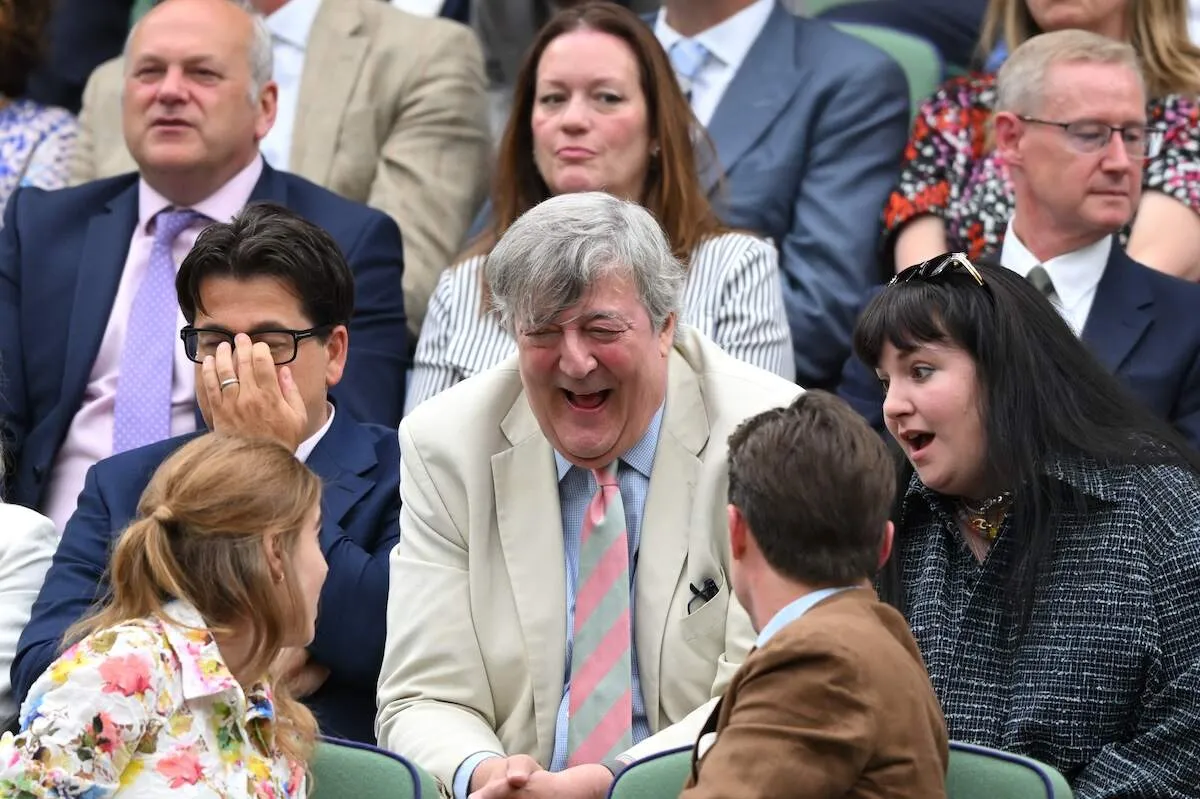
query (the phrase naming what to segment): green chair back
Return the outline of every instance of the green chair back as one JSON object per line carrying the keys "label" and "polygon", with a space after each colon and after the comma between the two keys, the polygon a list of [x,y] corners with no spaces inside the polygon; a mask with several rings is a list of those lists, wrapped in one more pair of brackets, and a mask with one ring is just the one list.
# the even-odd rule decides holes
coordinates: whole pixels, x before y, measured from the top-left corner
{"label": "green chair back", "polygon": [[804,16],[815,17],[829,9],[855,1],[856,0],[800,0],[796,4],[801,12]]}
{"label": "green chair back", "polygon": [[692,747],[688,746],[663,752],[638,761],[618,775],[610,788],[608,799],[678,799],[690,772]]}
{"label": "green chair back", "polygon": [[318,743],[310,765],[313,783],[312,799],[369,799],[376,797],[391,799],[436,799],[439,795],[436,782],[430,775],[399,755],[374,747],[359,743],[323,737]]}
{"label": "green chair back", "polygon": [[897,31],[877,26],[848,23],[835,23],[836,28],[862,39],[890,55],[903,69],[909,86],[910,102],[910,114],[914,117],[919,106],[936,91],[942,80],[942,63],[938,51],[924,39]]}
{"label": "green chair back", "polygon": [[153,5],[155,0],[135,0],[131,10],[129,25],[131,29],[140,19]]}
{"label": "green chair back", "polygon": [[1064,777],[1052,767],[1032,759],[994,749],[951,741],[949,768],[947,778],[947,799],[1072,799],[1073,794]]}

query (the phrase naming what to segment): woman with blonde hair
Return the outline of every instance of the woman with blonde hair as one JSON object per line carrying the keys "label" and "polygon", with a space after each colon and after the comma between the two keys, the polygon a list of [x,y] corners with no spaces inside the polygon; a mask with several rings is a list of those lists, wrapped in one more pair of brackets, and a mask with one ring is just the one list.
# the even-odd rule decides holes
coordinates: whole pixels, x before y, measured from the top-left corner
{"label": "woman with blonde hair", "polygon": [[306,763],[315,742],[316,725],[313,715],[272,678],[269,667],[286,647],[303,647],[311,641],[326,565],[319,544],[321,482],[283,446],[267,441],[207,434],[183,446],[159,467],[139,502],[138,517],[119,537],[109,565],[112,591],[94,615],[78,623],[66,636],[73,643],[33,686],[21,710],[20,733],[0,738],[0,795],[35,797],[82,796],[154,797],[171,796],[302,797],[306,792]]}
{"label": "woman with blonde hair", "polygon": [[574,192],[603,191],[643,205],[653,212],[686,270],[682,321],[696,327],[732,356],[794,380],[795,363],[775,245],[759,237],[727,228],[718,219],[701,186],[694,141],[705,141],[666,55],[650,27],[633,12],[614,3],[589,1],[558,11],[539,32],[525,58],[514,92],[513,107],[500,147],[493,186],[490,225],[461,262],[445,270],[432,297],[418,344],[405,411],[461,380],[495,365],[516,352],[516,342],[494,313],[483,269],[487,254],[518,217],[549,197]]}
{"label": "woman with blonde hair", "polygon": [[[1148,94],[1147,123],[1153,130],[1142,173],[1142,195],[1134,217],[1118,237],[1132,259],[1189,280],[1200,280],[1200,51],[1188,38],[1185,0],[991,0],[981,34],[980,55],[1010,52],[1039,33],[1078,28],[1131,44],[1139,56]],[[990,123],[996,100],[995,73],[991,70],[948,80],[918,111],[897,186],[884,209],[885,251],[898,267],[919,262],[949,250],[964,251],[971,257],[1000,250],[1015,203],[1006,167],[991,144]],[[1052,125],[1079,121],[1051,118]]]}

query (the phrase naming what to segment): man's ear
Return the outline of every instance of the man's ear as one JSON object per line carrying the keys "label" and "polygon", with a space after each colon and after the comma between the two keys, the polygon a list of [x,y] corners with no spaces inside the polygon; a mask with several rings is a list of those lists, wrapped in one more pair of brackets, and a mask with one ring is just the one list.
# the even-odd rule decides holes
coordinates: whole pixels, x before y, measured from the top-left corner
{"label": "man's ear", "polygon": [[992,117],[993,136],[996,150],[1007,165],[1020,165],[1022,158],[1019,147],[1020,139],[1024,129],[1024,122],[1016,115],[1010,112],[998,112]]}
{"label": "man's ear", "polygon": [[727,507],[727,512],[731,553],[734,560],[740,560],[745,556],[748,544],[748,527],[745,518],[738,507],[730,503]]}
{"label": "man's ear", "polygon": [[886,524],[880,548],[880,553],[878,567],[881,570],[888,560],[892,552],[895,528],[893,522],[889,520]]}

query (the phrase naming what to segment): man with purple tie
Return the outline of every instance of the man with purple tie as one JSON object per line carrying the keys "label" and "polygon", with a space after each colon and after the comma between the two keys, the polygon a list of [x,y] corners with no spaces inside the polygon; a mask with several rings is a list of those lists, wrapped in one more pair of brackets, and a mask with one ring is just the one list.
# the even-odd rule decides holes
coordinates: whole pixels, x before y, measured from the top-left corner
{"label": "man with purple tie", "polygon": [[151,10],[135,28],[128,43],[123,103],[124,135],[140,171],[57,192],[21,189],[10,199],[0,240],[0,427],[12,462],[4,484],[10,501],[45,511],[61,530],[74,510],[87,468],[104,457],[198,429],[200,422],[195,403],[191,365],[175,344],[181,317],[173,289],[175,271],[202,229],[214,221],[227,222],[251,200],[272,200],[326,229],[342,249],[354,274],[358,302],[348,328],[356,344],[334,398],[361,420],[395,426],[402,414],[406,328],[401,281],[403,266],[399,231],[388,217],[265,164],[257,148],[276,117],[276,88],[271,79],[271,40],[261,20],[229,0],[166,0]]}

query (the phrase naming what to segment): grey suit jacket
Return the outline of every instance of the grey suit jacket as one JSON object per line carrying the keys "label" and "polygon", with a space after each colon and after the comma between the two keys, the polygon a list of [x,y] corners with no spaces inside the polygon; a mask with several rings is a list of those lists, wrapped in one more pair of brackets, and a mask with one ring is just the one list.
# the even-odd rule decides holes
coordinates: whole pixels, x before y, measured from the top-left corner
{"label": "grey suit jacket", "polygon": [[[403,283],[408,325],[417,332],[440,272],[457,254],[486,187],[490,145],[482,52],[470,28],[452,21],[409,14],[378,0],[323,0],[308,40],[288,170],[350,199],[376,207],[396,219],[403,235],[405,264]],[[72,184],[138,170],[123,140],[121,113],[123,61],[119,57],[99,66],[90,79],[84,94],[79,144],[71,166]]]}
{"label": "grey suit jacket", "polygon": [[[563,685],[566,645],[566,593],[563,538],[553,450],[529,407],[514,358],[452,387],[418,407],[401,423],[401,542],[392,553],[386,648],[378,692],[380,745],[404,755],[449,784],[462,760],[477,752],[525,753],[549,767]],[[729,589],[726,499],[728,437],[739,422],[763,410],[788,404],[800,391],[793,383],[730,357],[692,328],[680,326],[670,358],[666,405],[645,506],[635,582],[634,644],[650,730],[669,729],[664,741],[693,740],[708,713],[704,703],[721,692],[754,640],[749,620]],[[707,577],[719,584],[718,594],[689,613],[690,583],[701,585]]]}
{"label": "grey suit jacket", "polygon": [[[785,302],[791,327],[798,383],[808,387],[833,388],[849,351],[855,312],[863,294],[880,279],[876,252],[882,207],[896,179],[908,132],[909,108],[907,81],[899,65],[882,51],[821,21],[795,16],[778,4],[722,98],[707,129],[716,147],[717,164],[707,164],[704,180],[724,222],[770,237],[780,249]],[[725,186],[719,186],[720,169],[725,170]]]}

